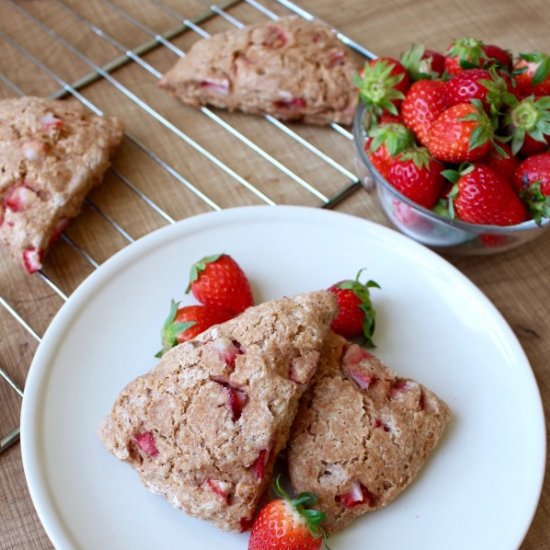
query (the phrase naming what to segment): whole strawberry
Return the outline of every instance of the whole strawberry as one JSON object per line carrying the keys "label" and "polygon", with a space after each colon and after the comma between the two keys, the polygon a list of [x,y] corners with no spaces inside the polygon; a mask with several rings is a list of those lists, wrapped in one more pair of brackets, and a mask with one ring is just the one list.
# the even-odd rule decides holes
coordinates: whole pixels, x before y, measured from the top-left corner
{"label": "whole strawberry", "polygon": [[180,308],[178,302],[172,300],[168,317],[165,321],[161,332],[162,350],[157,353],[157,357],[161,356],[167,351],[176,345],[183,342],[194,338],[212,326],[226,321],[234,317],[233,313],[223,308],[216,306],[194,305],[185,306]]}
{"label": "whole strawberry", "polygon": [[[452,218],[455,214],[459,219],[471,223],[503,226],[519,224],[528,218],[527,210],[511,183],[492,169],[482,165],[472,165],[460,172],[455,172],[455,184],[449,195],[449,205]],[[449,171],[445,171],[447,177],[452,177]]]}
{"label": "whole strawberry", "polygon": [[345,280],[331,286],[328,290],[336,295],[338,308],[338,312],[331,325],[332,330],[336,333],[347,338],[361,337],[367,346],[374,346],[372,339],[375,328],[375,322],[376,312],[372,305],[370,294],[370,288],[381,288],[375,281],[370,280],[365,283],[361,283],[359,279],[363,270],[362,268],[357,275],[355,280]]}
{"label": "whole strawberry", "polygon": [[324,512],[310,508],[317,502],[317,498],[311,493],[301,493],[296,499],[291,499],[281,487],[278,478],[275,484],[275,492],[279,498],[268,503],[260,511],[253,525],[247,550],[318,550],[326,540],[326,536],[321,526],[322,521],[326,518]]}
{"label": "whole strawberry", "polygon": [[514,104],[504,118],[504,123],[508,131],[512,135],[511,147],[514,155],[520,153],[524,155],[530,155],[546,149],[550,140],[550,97],[543,97],[537,98],[530,96]]}
{"label": "whole strawberry", "polygon": [[475,99],[470,102],[457,104],[443,111],[431,125],[428,135],[427,147],[433,157],[439,160],[457,164],[467,161],[473,161],[481,158],[490,150],[493,137],[493,125],[485,112],[481,102]]}
{"label": "whole strawberry", "polygon": [[369,136],[365,144],[365,150],[371,161],[381,175],[386,178],[388,174],[392,159],[399,153],[411,147],[414,142],[414,136],[410,130],[404,125],[400,123],[392,122],[378,124],[369,131]]}
{"label": "whole strawberry", "polygon": [[530,212],[537,223],[540,223],[543,217],[550,218],[550,152],[545,152],[526,158],[518,167],[514,175],[514,180],[515,186],[526,203]]}
{"label": "whole strawberry", "polygon": [[550,95],[550,56],[541,52],[520,54],[514,66],[514,70],[517,86],[520,92],[524,96],[534,95],[537,96],[546,96]]}
{"label": "whole strawberry", "polygon": [[435,205],[441,193],[445,181],[441,173],[444,168],[443,164],[433,158],[426,148],[414,148],[397,155],[392,161],[387,179],[396,189],[412,200],[424,207],[430,209]]}
{"label": "whole strawberry", "polygon": [[447,49],[445,57],[445,70],[450,75],[454,75],[465,69],[478,67],[482,66],[486,57],[483,48],[483,42],[477,39],[470,37],[463,37],[453,41]]}
{"label": "whole strawberry", "polygon": [[410,84],[410,78],[406,70],[398,60],[388,57],[382,57],[377,59],[367,62],[360,74],[355,81],[358,88],[360,97],[370,111],[378,115],[385,111],[398,116],[398,109]]}
{"label": "whole strawberry", "polygon": [[520,164],[519,158],[513,154],[510,146],[506,143],[493,144],[493,147],[486,156],[481,159],[478,164],[482,164],[491,168],[502,176],[510,181],[513,181],[516,171]]}
{"label": "whole strawberry", "polygon": [[401,63],[407,70],[413,81],[417,81],[423,79],[433,79],[441,77],[445,69],[445,57],[439,52],[432,50],[426,50],[423,45],[413,44],[401,57]]}
{"label": "whole strawberry", "polygon": [[401,108],[401,113],[404,123],[411,129],[422,145],[427,145],[428,133],[431,125],[434,121],[447,107],[443,91],[443,82],[439,80],[420,80],[412,85],[406,95]]}
{"label": "whole strawberry", "polygon": [[254,304],[253,296],[249,282],[242,269],[232,257],[226,254],[217,254],[205,257],[192,265],[189,282],[186,292],[191,292],[198,301],[205,305],[222,307],[237,315]]}

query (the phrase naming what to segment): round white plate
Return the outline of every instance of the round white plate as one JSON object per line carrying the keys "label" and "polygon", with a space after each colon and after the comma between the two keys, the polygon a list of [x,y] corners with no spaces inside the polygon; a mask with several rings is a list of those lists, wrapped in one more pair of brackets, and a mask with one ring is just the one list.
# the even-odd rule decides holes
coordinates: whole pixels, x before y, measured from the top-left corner
{"label": "round white plate", "polygon": [[257,302],[326,287],[367,267],[366,276],[379,282],[383,289],[371,291],[377,312],[376,353],[395,370],[428,386],[449,404],[454,417],[442,443],[412,486],[387,508],[367,515],[330,540],[333,549],[401,550],[405,548],[505,550],[517,548],[528,529],[540,495],[545,461],[545,427],[540,397],[531,368],[515,336],[498,311],[469,280],[442,258],[394,231],[357,218],[333,212],[297,207],[246,207],[198,216],[159,230],[124,249],[93,273],[77,290],[51,323],[34,359],[26,385],[22,413],[22,453],[27,480],[36,509],[55,548],[124,549],[246,550],[249,535],[225,534],[205,522],[189,518],[143,487],[134,471],[105,451],[96,436],[98,426],[124,385],[156,364],[154,354],[160,346],[159,331],[172,298],[193,302],[185,292],[190,265],[202,256],[223,251],[235,257],[251,280]]}

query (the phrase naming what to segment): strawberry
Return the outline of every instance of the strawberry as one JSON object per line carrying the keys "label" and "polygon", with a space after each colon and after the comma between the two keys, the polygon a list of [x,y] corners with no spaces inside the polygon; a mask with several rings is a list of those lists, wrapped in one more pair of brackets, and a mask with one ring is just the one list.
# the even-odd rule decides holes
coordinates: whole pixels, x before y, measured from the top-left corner
{"label": "strawberry", "polygon": [[415,134],[421,144],[426,145],[427,141],[428,132],[432,123],[447,106],[444,96],[442,92],[443,82],[438,80],[420,80],[412,85],[406,95],[401,108],[401,114],[404,122]]}
{"label": "strawberry", "polygon": [[23,263],[27,272],[31,274],[39,271],[42,266],[42,262],[44,254],[44,251],[31,246],[27,248],[23,251]]}
{"label": "strawberry", "polygon": [[204,305],[221,307],[235,314],[240,313],[254,304],[252,293],[248,279],[241,268],[233,258],[226,254],[218,254],[205,257],[192,265],[189,282],[186,292],[191,292],[198,301]]}
{"label": "strawberry", "polygon": [[477,99],[481,101],[488,112],[492,114],[498,114],[503,106],[513,103],[516,99],[514,95],[510,92],[510,83],[497,73],[495,69],[488,70],[479,68],[462,70],[445,83],[442,89],[446,102],[449,107],[460,103],[466,103],[473,99]]}
{"label": "strawberry", "polygon": [[218,306],[191,305],[178,308],[179,303],[172,299],[169,314],[165,321],[161,332],[162,350],[155,355],[159,357],[177,344],[192,339],[212,326],[226,321],[234,317],[234,313]]}
{"label": "strawberry", "polygon": [[489,151],[493,137],[493,129],[492,124],[484,110],[481,101],[473,99],[470,103],[461,103],[453,106],[442,112],[432,124],[429,130],[427,148],[435,159],[453,163],[460,163],[466,161],[473,161],[481,158]]}
{"label": "strawberry", "polygon": [[371,161],[380,174],[385,178],[387,178],[391,161],[394,156],[412,146],[414,142],[414,136],[410,130],[404,125],[399,123],[382,123],[369,130],[369,137],[365,143],[365,150]]}
{"label": "strawberry", "polygon": [[275,483],[275,492],[279,498],[268,503],[260,511],[253,525],[249,541],[248,550],[318,550],[326,540],[326,536],[321,526],[322,521],[326,518],[324,512],[310,508],[317,502],[317,498],[311,493],[302,493],[292,500],[282,488],[278,478]]}
{"label": "strawberry", "polygon": [[518,102],[509,110],[504,118],[504,123],[512,137],[511,148],[514,155],[520,153],[524,155],[529,155],[544,150],[548,145],[550,138],[550,97],[542,97],[540,98],[528,97]]}
{"label": "strawberry", "polygon": [[461,220],[472,223],[504,226],[519,224],[528,218],[526,207],[519,197],[511,183],[492,169],[483,165],[471,165],[460,172],[456,172],[449,170],[445,171],[444,175],[456,183],[449,194],[449,206],[451,217],[457,216]]}
{"label": "strawberry", "polygon": [[505,143],[500,143],[497,145],[495,144],[488,154],[480,160],[478,164],[482,164],[491,168],[502,176],[509,180],[513,180],[514,175],[520,163],[520,161],[518,157],[512,154],[511,147]]}
{"label": "strawberry", "polygon": [[490,44],[483,44],[482,49],[484,54],[485,60],[483,67],[492,66],[494,65],[498,68],[502,68],[509,72],[513,69],[513,59],[510,52],[496,45]]}
{"label": "strawberry", "polygon": [[514,73],[518,89],[523,96],[535,95],[539,97],[550,95],[550,56],[544,53],[538,52],[520,54],[514,66]]}
{"label": "strawberry", "polygon": [[375,320],[376,312],[372,305],[369,288],[381,288],[375,281],[370,280],[365,283],[361,283],[359,279],[363,269],[358,272],[355,280],[345,280],[331,286],[328,290],[337,296],[338,312],[331,325],[332,330],[336,333],[347,338],[362,337],[366,345],[373,346],[372,338],[375,328]]}
{"label": "strawberry", "polygon": [[445,70],[450,75],[458,74],[463,69],[481,67],[484,62],[485,56],[483,48],[483,42],[471,37],[464,37],[453,41],[446,51],[445,60]]}
{"label": "strawberry", "polygon": [[514,175],[514,180],[515,186],[526,203],[530,212],[537,223],[539,223],[543,217],[550,218],[550,152],[545,152],[529,157],[520,164]]}
{"label": "strawberry", "polygon": [[398,60],[388,57],[382,57],[366,63],[360,75],[355,78],[355,82],[358,89],[361,100],[368,106],[369,110],[378,115],[384,111],[397,115],[402,100],[410,84],[410,78],[406,70]]}
{"label": "strawberry", "polygon": [[439,52],[432,50],[426,50],[423,45],[413,44],[401,57],[401,63],[407,70],[413,81],[417,81],[423,79],[432,79],[441,77],[445,68],[445,57]]}
{"label": "strawberry", "polygon": [[441,173],[444,167],[440,162],[431,157],[427,149],[422,147],[408,150],[396,156],[391,163],[388,177],[388,181],[399,191],[412,200],[430,210],[436,203],[444,185],[444,179]]}

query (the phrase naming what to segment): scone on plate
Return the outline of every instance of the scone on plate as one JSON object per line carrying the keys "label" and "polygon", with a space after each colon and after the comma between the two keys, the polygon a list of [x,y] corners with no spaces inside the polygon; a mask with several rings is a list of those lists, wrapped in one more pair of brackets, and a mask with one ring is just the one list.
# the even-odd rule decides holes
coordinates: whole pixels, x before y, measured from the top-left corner
{"label": "scone on plate", "polygon": [[411,483],[438,443],[450,418],[450,412],[446,404],[432,392],[417,382],[397,375],[366,350],[331,332],[326,341],[316,373],[308,390],[304,395],[292,430],[288,448],[288,463],[290,479],[296,492],[307,491],[314,493],[319,499],[318,505],[327,515],[324,526],[328,533],[340,530],[362,514],[387,505]]}
{"label": "scone on plate", "polygon": [[0,100],[0,240],[19,264],[31,273],[40,269],[44,255],[71,218],[78,214],[85,196],[93,186],[100,182],[109,165],[110,157],[122,139],[122,126],[115,117],[98,117],[76,102],[43,99],[34,97]]}
{"label": "scone on plate", "polygon": [[145,485],[152,491],[163,496],[174,506],[193,516],[208,520],[224,530],[241,531],[249,528],[258,502],[271,480],[273,465],[277,455],[286,444],[299,399],[315,371],[321,347],[336,309],[335,299],[331,293],[320,291],[265,303],[248,309],[238,317],[209,329],[196,339],[179,345],[165,354],[157,367],[129,384],[118,397],[111,412],[100,429],[100,436],[105,446],[118,458],[134,467]]}
{"label": "scone on plate", "polygon": [[296,16],[288,16],[281,19],[221,33],[195,43],[187,55],[181,58],[161,79],[160,86],[185,103],[194,106],[207,105],[254,114],[268,114],[283,120],[297,120],[316,124],[341,123],[347,125],[351,124],[357,100],[357,93],[352,78],[357,68],[348,51],[329,27],[319,22],[305,20]]}

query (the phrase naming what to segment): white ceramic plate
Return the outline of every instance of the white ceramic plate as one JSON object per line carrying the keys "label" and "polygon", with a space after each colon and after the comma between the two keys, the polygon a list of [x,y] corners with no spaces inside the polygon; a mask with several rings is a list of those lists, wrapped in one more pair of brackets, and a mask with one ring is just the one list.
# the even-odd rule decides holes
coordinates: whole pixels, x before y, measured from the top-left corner
{"label": "white ceramic plate", "polygon": [[332,549],[400,550],[404,548],[505,550],[517,548],[530,524],[541,490],[545,460],[545,429],[540,397],[531,368],[514,334],[496,309],[472,283],[442,258],[394,231],[354,217],[326,211],[296,207],[247,207],[198,216],[158,231],[129,246],[99,268],[76,291],[51,324],[33,361],[25,390],[22,413],[22,451],[25,471],[36,510],[56,548],[127,549],[246,550],[248,535],[226,534],[204,522],[189,518],[143,488],[134,471],[104,451],[96,435],[97,427],[123,385],[156,365],[153,355],[159,348],[159,331],[171,298],[193,301],[184,295],[190,264],[204,255],[224,251],[234,256],[251,279],[257,301],[326,287],[367,267],[367,276],[378,281],[383,289],[372,293],[378,313],[376,339],[378,355],[401,374],[416,378],[444,398],[453,411],[453,421],[443,442],[415,483],[388,508],[367,515],[332,540]]}

